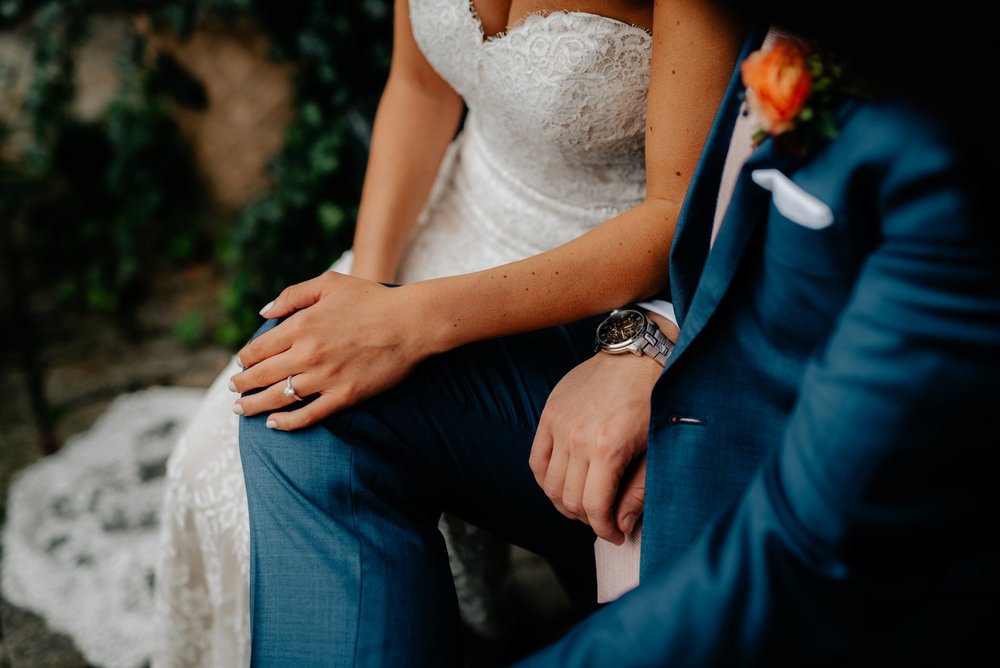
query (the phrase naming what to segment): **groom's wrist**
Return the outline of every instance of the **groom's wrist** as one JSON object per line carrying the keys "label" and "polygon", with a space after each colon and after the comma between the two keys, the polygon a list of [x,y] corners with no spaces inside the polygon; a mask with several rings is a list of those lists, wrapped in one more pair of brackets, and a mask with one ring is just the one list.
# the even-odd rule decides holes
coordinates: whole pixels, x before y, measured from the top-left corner
{"label": "groom's wrist", "polygon": [[[634,304],[614,310],[598,325],[595,335],[594,346],[595,352],[602,352],[615,356],[620,356],[627,353],[649,358],[657,363],[662,369],[670,359],[679,330],[674,322],[659,311],[664,310],[655,306],[656,310],[643,308],[646,304]],[[673,313],[669,303],[661,302],[669,308],[668,312]]]}
{"label": "groom's wrist", "polygon": [[672,344],[675,344],[679,337],[679,328],[675,322],[657,313],[641,309],[647,317],[658,326],[660,330]]}
{"label": "groom's wrist", "polygon": [[640,310],[659,327],[660,331],[669,339],[671,343],[676,343],[679,337],[679,329],[673,307],[671,303],[664,300],[650,300],[637,303],[636,307]]}

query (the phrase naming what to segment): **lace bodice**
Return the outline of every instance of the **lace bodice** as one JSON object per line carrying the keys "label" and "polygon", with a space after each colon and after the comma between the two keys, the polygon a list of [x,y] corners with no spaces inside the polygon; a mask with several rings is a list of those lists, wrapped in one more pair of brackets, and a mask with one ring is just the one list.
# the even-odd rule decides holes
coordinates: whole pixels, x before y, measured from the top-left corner
{"label": "lace bodice", "polygon": [[486,39],[481,22],[469,0],[409,0],[413,35],[429,63],[464,99],[468,108],[457,170],[467,172],[468,196],[489,224],[504,227],[503,234],[526,241],[518,250],[528,255],[554,246],[637,204],[645,193],[644,128],[652,37],[645,29],[610,18],[582,12],[555,11],[547,14],[533,14],[501,34]]}

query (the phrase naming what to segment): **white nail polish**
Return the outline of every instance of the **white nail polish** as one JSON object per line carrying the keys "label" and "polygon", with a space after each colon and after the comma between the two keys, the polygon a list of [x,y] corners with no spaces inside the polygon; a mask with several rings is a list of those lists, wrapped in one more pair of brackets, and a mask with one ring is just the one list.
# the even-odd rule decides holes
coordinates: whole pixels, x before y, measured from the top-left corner
{"label": "white nail polish", "polygon": [[238,391],[233,380],[229,380],[228,387],[229,391],[234,392],[238,392]]}
{"label": "white nail polish", "polygon": [[233,408],[233,412],[238,415],[244,415],[245,413],[244,409],[240,403],[234,403]]}
{"label": "white nail polish", "polygon": [[262,317],[266,317],[266,313],[270,311],[273,307],[275,302],[271,301],[261,309],[259,313]]}
{"label": "white nail polish", "polygon": [[239,357],[236,357],[236,362],[239,368],[242,369],[246,369],[245,365]]}
{"label": "white nail polish", "polygon": [[272,420],[267,420],[265,424],[266,427],[270,429],[274,429],[278,426],[277,425],[276,421]]}

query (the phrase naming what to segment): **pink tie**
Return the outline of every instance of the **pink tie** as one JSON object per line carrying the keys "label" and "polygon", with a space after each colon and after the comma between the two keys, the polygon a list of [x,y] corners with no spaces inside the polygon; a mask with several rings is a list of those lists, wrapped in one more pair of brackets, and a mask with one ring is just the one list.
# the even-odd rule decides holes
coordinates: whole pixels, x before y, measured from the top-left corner
{"label": "pink tie", "polygon": [[[595,542],[598,601],[604,603],[615,599],[638,585],[639,579],[641,535],[641,519],[621,547],[599,538]],[[714,244],[742,166],[753,151],[753,135],[757,126],[755,118],[742,109],[735,124],[721,178],[710,243]],[[772,28],[767,35],[762,46],[767,47],[781,34]]]}

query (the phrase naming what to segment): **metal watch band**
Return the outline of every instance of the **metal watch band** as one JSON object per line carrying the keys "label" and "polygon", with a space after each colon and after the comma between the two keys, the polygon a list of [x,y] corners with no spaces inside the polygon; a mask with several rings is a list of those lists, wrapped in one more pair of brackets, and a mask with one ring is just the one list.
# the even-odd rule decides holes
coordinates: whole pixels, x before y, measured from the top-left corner
{"label": "metal watch band", "polygon": [[672,354],[674,345],[659,328],[654,321],[647,318],[646,325],[642,334],[644,342],[640,349],[642,353],[651,357],[663,366],[664,366]]}

